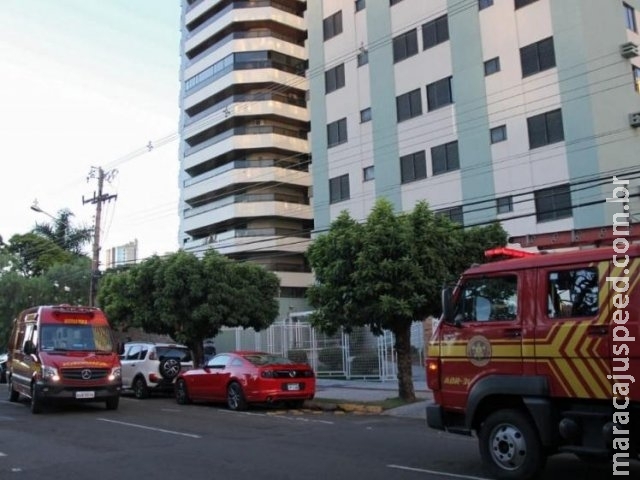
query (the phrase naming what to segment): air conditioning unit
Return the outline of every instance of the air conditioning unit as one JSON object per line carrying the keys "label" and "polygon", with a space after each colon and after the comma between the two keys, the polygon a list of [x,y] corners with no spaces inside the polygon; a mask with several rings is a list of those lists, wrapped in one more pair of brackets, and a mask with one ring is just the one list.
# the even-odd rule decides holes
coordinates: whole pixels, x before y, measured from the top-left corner
{"label": "air conditioning unit", "polygon": [[638,49],[638,45],[632,42],[628,42],[620,45],[620,53],[623,58],[628,59],[636,57],[639,55]]}
{"label": "air conditioning unit", "polygon": [[636,113],[631,113],[629,116],[629,122],[631,127],[635,128],[639,128],[640,126],[640,112],[634,112]]}

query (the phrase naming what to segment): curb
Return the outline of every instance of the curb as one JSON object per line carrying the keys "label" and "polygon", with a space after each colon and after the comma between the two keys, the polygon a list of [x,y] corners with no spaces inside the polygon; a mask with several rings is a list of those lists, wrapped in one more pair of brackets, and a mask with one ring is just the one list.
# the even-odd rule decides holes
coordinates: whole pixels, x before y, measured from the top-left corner
{"label": "curb", "polygon": [[337,403],[310,401],[305,401],[304,408],[312,410],[320,410],[326,412],[346,413],[367,414],[379,414],[383,412],[383,408],[378,405],[366,405],[354,403],[343,402]]}

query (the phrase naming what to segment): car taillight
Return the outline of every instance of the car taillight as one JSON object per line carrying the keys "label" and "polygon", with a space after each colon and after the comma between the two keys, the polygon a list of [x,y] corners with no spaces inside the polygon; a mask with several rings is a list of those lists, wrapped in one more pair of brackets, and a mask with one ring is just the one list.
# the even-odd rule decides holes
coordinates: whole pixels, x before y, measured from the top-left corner
{"label": "car taillight", "polygon": [[151,373],[150,375],[149,373],[149,378],[150,382],[157,383],[161,380],[159,378],[155,373]]}
{"label": "car taillight", "polygon": [[427,386],[431,390],[440,390],[440,359],[428,359],[426,365]]}

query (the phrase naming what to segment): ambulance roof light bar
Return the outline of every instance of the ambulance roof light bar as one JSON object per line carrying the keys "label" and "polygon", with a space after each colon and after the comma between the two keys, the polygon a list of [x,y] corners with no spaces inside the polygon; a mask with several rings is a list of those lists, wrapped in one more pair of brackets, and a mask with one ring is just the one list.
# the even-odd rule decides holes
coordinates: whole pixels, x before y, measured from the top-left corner
{"label": "ambulance roof light bar", "polygon": [[495,260],[502,259],[521,258],[536,256],[540,254],[536,252],[531,252],[517,249],[505,247],[499,247],[491,249],[485,251],[485,257]]}

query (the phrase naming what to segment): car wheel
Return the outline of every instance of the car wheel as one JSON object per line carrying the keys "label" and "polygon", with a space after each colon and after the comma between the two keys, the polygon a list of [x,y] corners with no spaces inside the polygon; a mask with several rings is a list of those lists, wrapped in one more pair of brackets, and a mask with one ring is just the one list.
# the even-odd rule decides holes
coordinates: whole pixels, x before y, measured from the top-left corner
{"label": "car wheel", "polygon": [[11,379],[8,382],[8,400],[11,402],[17,402],[19,398],[19,392],[14,389],[13,386]]}
{"label": "car wheel", "polygon": [[176,400],[178,404],[185,405],[191,403],[188,393],[187,388],[186,382],[182,379],[181,379],[176,382],[175,391]]}
{"label": "car wheel", "polygon": [[134,379],[133,387],[133,391],[134,395],[137,399],[143,399],[148,398],[149,394],[149,390],[147,386],[146,382],[143,377],[139,376]]}
{"label": "car wheel", "polygon": [[235,382],[231,382],[227,388],[227,404],[229,409],[236,411],[245,410],[247,407],[247,402],[246,402],[242,388],[239,383]]}
{"label": "car wheel", "polygon": [[115,396],[108,398],[106,401],[106,409],[109,410],[117,410],[119,405],[119,396]]}
{"label": "car wheel", "polygon": [[168,380],[172,380],[177,377],[180,372],[181,366],[180,362],[174,358],[166,358],[161,361],[159,367],[159,372],[164,379]]}
{"label": "car wheel", "polygon": [[503,410],[495,412],[488,416],[480,428],[479,437],[479,446],[481,457],[486,469],[497,479],[517,480],[526,480],[534,478],[543,468],[546,460],[538,435],[532,423],[525,414],[517,410]]}
{"label": "car wheel", "polygon": [[30,409],[33,414],[38,414],[42,412],[42,400],[37,392],[35,382],[31,386],[31,392]]}

